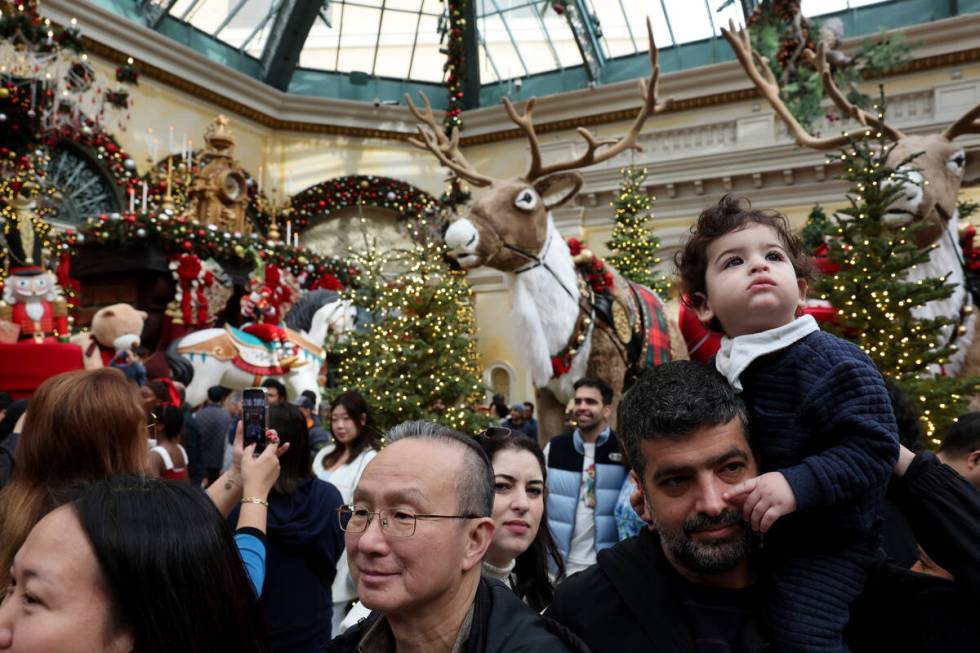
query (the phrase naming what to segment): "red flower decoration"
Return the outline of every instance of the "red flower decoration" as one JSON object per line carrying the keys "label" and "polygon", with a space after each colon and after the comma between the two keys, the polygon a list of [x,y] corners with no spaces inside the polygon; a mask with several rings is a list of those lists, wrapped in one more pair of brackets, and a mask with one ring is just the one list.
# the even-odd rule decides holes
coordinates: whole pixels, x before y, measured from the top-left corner
{"label": "red flower decoration", "polygon": [[179,257],[177,271],[178,277],[189,281],[197,278],[201,270],[201,263],[199,258],[194,255],[183,255]]}
{"label": "red flower decoration", "polygon": [[565,374],[569,372],[571,368],[571,361],[569,357],[565,357],[553,356],[551,359],[552,368],[553,372],[553,376],[557,377]]}
{"label": "red flower decoration", "polygon": [[327,273],[317,279],[315,283],[311,287],[311,289],[324,289],[332,291],[341,291],[344,287],[343,285],[333,274]]}
{"label": "red flower decoration", "polygon": [[568,247],[572,256],[576,256],[582,252],[583,246],[581,242],[577,239],[573,237],[569,237],[567,240]]}

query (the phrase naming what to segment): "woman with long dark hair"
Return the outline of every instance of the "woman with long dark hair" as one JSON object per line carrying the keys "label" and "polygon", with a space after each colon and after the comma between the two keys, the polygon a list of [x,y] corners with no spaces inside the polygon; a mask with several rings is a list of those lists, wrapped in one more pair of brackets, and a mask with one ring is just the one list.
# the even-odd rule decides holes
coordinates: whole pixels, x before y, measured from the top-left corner
{"label": "woman with long dark hair", "polygon": [[[360,392],[353,390],[338,395],[330,404],[330,422],[333,441],[318,452],[313,463],[313,469],[317,477],[334,485],[341,494],[344,504],[352,503],[354,490],[365,467],[378,454],[377,433],[370,421],[370,414],[367,402]],[[337,567],[337,575],[332,586],[333,610],[332,633],[336,635],[343,617],[357,597],[356,588],[350,576],[347,556],[342,555]]]}
{"label": "woman with long dark hair", "polygon": [[[279,477],[267,500],[265,580],[260,601],[268,622],[273,649],[279,653],[314,653],[331,638],[331,588],[343,550],[343,539],[336,513],[343,500],[335,487],[313,476],[307,425],[304,415],[293,404],[279,404],[268,407],[268,426],[278,434],[279,442],[289,447],[281,456]],[[237,523],[237,511],[231,514],[229,523]]]}
{"label": "woman with long dark hair", "polygon": [[349,486],[351,494],[360,476],[359,471],[355,478],[351,478],[350,469],[361,470],[376,455],[378,447],[378,433],[370,422],[370,411],[366,400],[360,392],[352,390],[338,395],[330,404],[330,425],[333,442],[318,452],[313,464],[314,473],[324,480],[328,480],[340,489],[346,501],[350,499],[343,491]]}
{"label": "woman with long dark hair", "polygon": [[556,582],[564,576],[564,566],[558,548],[549,531],[546,506],[546,464],[541,448],[524,435],[510,434],[509,429],[491,428],[477,439],[492,462],[495,482],[495,497],[492,516],[496,526],[493,539],[484,559],[484,574],[508,582],[516,594],[535,610],[542,611],[550,604],[555,590],[548,569],[554,570]]}
{"label": "woman with long dark hair", "polygon": [[264,620],[226,525],[206,496],[192,485],[134,476],[118,476],[60,492],[55,502],[62,504],[37,522],[15,556],[9,593],[0,606],[0,648],[10,653],[153,653],[235,651],[239,653],[266,653],[271,650]]}

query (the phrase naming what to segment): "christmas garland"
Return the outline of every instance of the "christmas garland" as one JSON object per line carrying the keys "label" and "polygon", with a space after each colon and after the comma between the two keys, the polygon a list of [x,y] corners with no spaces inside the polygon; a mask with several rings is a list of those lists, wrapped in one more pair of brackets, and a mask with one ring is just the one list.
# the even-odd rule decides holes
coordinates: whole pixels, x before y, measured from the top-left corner
{"label": "christmas garland", "polygon": [[294,231],[303,230],[315,218],[329,215],[340,210],[360,205],[387,209],[398,213],[400,219],[418,222],[435,213],[436,200],[429,194],[405,182],[385,177],[354,175],[324,181],[302,191],[292,198],[290,219]]}
{"label": "christmas garland", "polygon": [[448,57],[444,66],[445,79],[448,95],[448,102],[444,120],[444,125],[448,133],[454,127],[462,129],[462,116],[464,95],[463,88],[463,82],[465,75],[465,47],[463,33],[466,26],[466,20],[463,14],[466,0],[448,0],[448,26],[444,23],[440,25],[440,31],[447,41],[446,46],[440,51]]}
{"label": "christmas garland", "polygon": [[334,257],[324,257],[302,249],[296,249],[279,242],[270,242],[255,234],[249,236],[220,230],[214,225],[203,225],[191,219],[160,214],[140,214],[124,212],[99,215],[90,219],[78,231],[66,230],[60,237],[60,244],[63,250],[74,252],[78,246],[95,244],[120,248],[158,246],[170,255],[193,254],[203,259],[212,258],[219,260],[248,260],[253,258],[253,253],[264,263],[271,263],[289,270],[299,278],[303,278],[307,287],[328,287],[337,281],[344,286],[351,286],[358,272],[344,260]]}
{"label": "christmas garland", "polygon": [[[463,128],[462,114],[464,101],[463,85],[466,72],[464,30],[466,26],[466,20],[463,14],[466,0],[449,0],[447,9],[448,21],[441,20],[439,28],[441,38],[446,38],[446,46],[440,50],[447,57],[444,67],[445,83],[447,91],[447,110],[442,124],[448,137],[454,129],[462,132]],[[439,199],[440,207],[444,219],[450,219],[450,214],[455,213],[456,207],[466,204],[472,195],[458,177],[453,175]]]}

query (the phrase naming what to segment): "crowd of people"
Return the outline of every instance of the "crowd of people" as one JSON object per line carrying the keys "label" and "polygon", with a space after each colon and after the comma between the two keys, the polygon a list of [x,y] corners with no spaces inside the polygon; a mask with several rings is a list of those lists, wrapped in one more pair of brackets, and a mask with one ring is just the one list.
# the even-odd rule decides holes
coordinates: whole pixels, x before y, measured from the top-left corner
{"label": "crowd of people", "polygon": [[810,274],[783,217],[728,198],[702,215],[677,263],[695,312],[726,337],[713,365],[676,360],[645,371],[624,394],[614,415],[613,388],[603,379],[584,377],[575,382],[568,430],[540,434],[532,403],[491,402],[498,423],[475,437],[436,423],[409,421],[382,432],[372,423],[371,398],[352,390],[323,403],[315,394],[292,398],[278,381],[267,379],[268,425],[265,447],[244,446],[241,395],[215,386],[202,406],[188,407],[176,382],[128,378],[117,369],[72,372],[46,380],[28,401],[0,397],[0,573],[6,575],[0,612],[0,651],[40,653],[206,651],[344,652],[689,651],[700,653],[775,651],[980,651],[980,412],[960,416],[935,455],[924,446],[912,403],[884,380],[860,351],[796,315]]}

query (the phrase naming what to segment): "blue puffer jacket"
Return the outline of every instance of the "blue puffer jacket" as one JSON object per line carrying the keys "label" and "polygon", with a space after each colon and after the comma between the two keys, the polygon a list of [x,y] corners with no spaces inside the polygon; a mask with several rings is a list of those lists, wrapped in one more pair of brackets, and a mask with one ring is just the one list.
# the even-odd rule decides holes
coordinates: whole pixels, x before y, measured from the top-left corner
{"label": "blue puffer jacket", "polygon": [[[548,475],[547,483],[549,492],[547,505],[549,526],[563,558],[567,559],[575,524],[576,512],[584,461],[584,445],[580,432],[576,429],[573,434],[558,436],[551,440],[547,459]],[[627,473],[618,440],[613,430],[607,427],[597,438],[595,456],[596,475],[595,546],[597,552],[612,546],[618,542],[618,534],[614,512],[618,496]]]}

